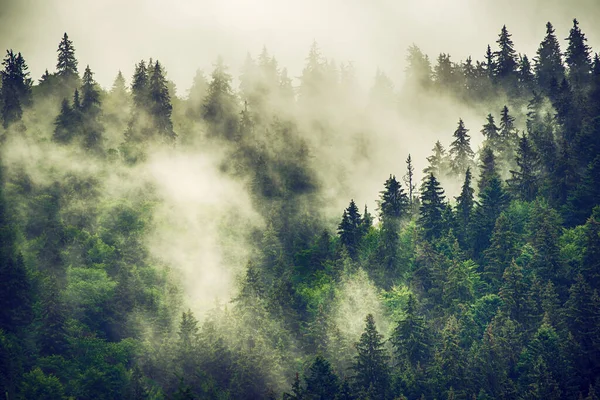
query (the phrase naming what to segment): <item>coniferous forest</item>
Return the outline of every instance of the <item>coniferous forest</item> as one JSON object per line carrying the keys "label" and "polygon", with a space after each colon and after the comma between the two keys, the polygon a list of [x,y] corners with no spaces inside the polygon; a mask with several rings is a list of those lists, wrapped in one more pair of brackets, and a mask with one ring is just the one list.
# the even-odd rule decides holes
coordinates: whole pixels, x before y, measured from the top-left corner
{"label": "coniferous forest", "polygon": [[[56,64],[38,78],[30,75],[25,54],[10,48],[3,57],[1,74],[0,261],[0,391],[5,399],[340,399],[599,399],[600,391],[600,58],[588,44],[583,29],[575,19],[569,32],[556,32],[549,21],[535,54],[519,54],[506,23],[486,49],[471,49],[477,56],[456,62],[446,53],[430,58],[416,44],[407,49],[403,82],[396,82],[378,69],[369,92],[360,97],[352,63],[336,64],[313,43],[300,77],[291,76],[267,49],[247,57],[240,74],[219,57],[210,72],[198,72],[188,93],[180,94],[168,77],[169,60],[140,59],[131,77],[116,71],[113,87],[103,88],[95,81],[94,66],[78,63],[78,44],[66,34],[57,38]],[[406,131],[402,149],[387,145],[397,156],[394,168],[374,182],[368,172],[374,160],[372,139],[382,130],[394,132],[395,119],[435,120],[438,113],[451,113],[453,123],[442,126],[426,157],[416,156],[423,137]],[[369,198],[359,198],[365,187],[373,189]]]}

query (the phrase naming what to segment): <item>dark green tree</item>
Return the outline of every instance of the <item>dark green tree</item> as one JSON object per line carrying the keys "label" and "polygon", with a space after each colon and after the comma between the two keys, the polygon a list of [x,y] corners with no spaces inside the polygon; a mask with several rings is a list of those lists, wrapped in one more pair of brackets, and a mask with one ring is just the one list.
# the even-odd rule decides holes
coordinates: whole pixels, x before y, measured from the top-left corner
{"label": "dark green tree", "polygon": [[470,167],[468,167],[465,174],[465,178],[460,195],[456,199],[456,207],[455,205],[457,224],[457,237],[460,242],[465,248],[468,236],[468,230],[470,226],[474,205],[474,190],[471,186],[472,175]]}
{"label": "dark green tree", "polygon": [[408,192],[408,199],[410,208],[410,212],[413,213],[414,211],[415,196],[414,192],[416,188],[416,184],[414,180],[414,167],[412,161],[411,155],[409,154],[406,160],[407,172],[404,176],[403,180],[406,185]]}
{"label": "dark green tree", "polygon": [[339,380],[328,361],[320,355],[317,355],[310,367],[308,374],[305,379],[306,386],[305,393],[305,398],[308,400],[325,400],[334,399],[339,389]]}
{"label": "dark green tree", "polygon": [[408,197],[401,186],[400,182],[397,181],[395,176],[391,175],[385,182],[385,189],[380,194],[380,200],[378,200],[380,216],[382,218],[398,218],[405,217],[408,213],[410,204]]}
{"label": "dark green tree", "polygon": [[72,41],[68,37],[67,33],[64,33],[58,48],[58,59],[56,67],[58,76],[66,80],[77,79],[79,78],[77,66],[78,62],[75,56],[75,49]]}
{"label": "dark green tree", "polygon": [[562,55],[559,42],[555,34],[555,30],[549,21],[546,25],[546,35],[543,41],[541,42],[536,54],[534,69],[537,83],[540,88],[548,95],[552,93],[565,76],[565,69],[562,60]]}
{"label": "dark green tree", "polygon": [[442,144],[437,140],[434,147],[432,150],[433,154],[427,158],[429,165],[423,171],[426,175],[424,179],[426,179],[429,174],[434,174],[438,178],[440,178],[447,173],[448,163],[446,152]]}
{"label": "dark green tree", "polygon": [[442,215],[445,208],[445,200],[444,191],[439,183],[433,173],[430,173],[427,179],[423,184],[421,188],[421,196],[420,200],[421,204],[420,209],[420,216],[419,223],[423,229],[425,238],[429,240],[438,238],[442,235],[444,226]]}
{"label": "dark green tree", "polygon": [[388,364],[389,360],[389,356],[384,346],[383,336],[377,330],[375,324],[373,314],[368,314],[365,320],[366,325],[360,339],[356,344],[357,353],[352,368],[355,374],[354,378],[357,388],[365,393],[371,392],[374,396],[373,399],[386,399],[388,395],[390,374]]}
{"label": "dark green tree", "polygon": [[358,209],[353,199],[352,199],[348,207],[344,211],[341,222],[338,227],[338,233],[342,243],[346,248],[353,259],[358,255],[358,250],[364,231],[362,228],[362,219]]}
{"label": "dark green tree", "polygon": [[498,147],[500,142],[499,128],[496,125],[492,114],[488,114],[486,123],[482,128],[481,132],[485,139],[487,144],[494,149]]}
{"label": "dark green tree", "polygon": [[149,75],[148,90],[148,110],[153,117],[155,128],[160,138],[169,143],[173,142],[177,136],[173,129],[173,124],[171,118],[172,109],[171,100],[163,67],[157,59]]}
{"label": "dark green tree", "polygon": [[1,115],[4,128],[6,128],[11,124],[21,119],[23,111],[23,107],[30,104],[32,82],[29,76],[28,67],[21,53],[16,54],[11,50],[7,50],[7,54],[2,62],[4,69],[0,72],[1,80],[0,95]]}
{"label": "dark green tree", "polygon": [[394,354],[402,368],[407,367],[416,368],[418,364],[423,366],[428,364],[431,350],[431,335],[424,317],[419,314],[415,297],[411,294],[408,299],[406,309],[403,318],[399,320],[390,339],[394,347]]}
{"label": "dark green tree", "polygon": [[571,85],[576,89],[580,89],[589,83],[592,65],[591,63],[590,48],[586,43],[587,39],[579,27],[579,22],[575,18],[568,39],[568,46],[565,52],[565,60],[568,67],[568,74]]}
{"label": "dark green tree", "polygon": [[519,139],[519,143],[515,160],[518,169],[510,171],[512,176],[507,182],[510,191],[515,197],[525,201],[533,201],[537,195],[539,186],[538,179],[538,158],[528,137],[524,132]]}
{"label": "dark green tree", "polygon": [[470,137],[468,134],[468,129],[465,128],[463,120],[459,118],[458,126],[453,135],[455,139],[452,143],[449,151],[451,167],[454,174],[460,176],[464,175],[466,171],[473,163],[474,152],[472,150],[470,144]]}
{"label": "dark green tree", "polygon": [[499,49],[494,53],[496,62],[495,67],[495,73],[496,77],[505,87],[508,90],[514,89],[514,85],[516,84],[517,56],[511,36],[512,36],[508,31],[505,25],[501,29],[497,42]]}
{"label": "dark green tree", "polygon": [[512,224],[506,214],[502,213],[496,220],[490,241],[490,245],[484,252],[484,277],[490,286],[492,293],[496,293],[501,284],[504,271],[510,264],[514,258],[518,257],[518,237],[514,230]]}
{"label": "dark green tree", "polygon": [[222,58],[219,57],[211,76],[211,80],[208,86],[207,94],[202,105],[202,118],[211,125],[210,133],[213,135],[222,136],[226,139],[230,140],[234,139],[237,135],[238,130],[237,125],[238,121],[237,112],[237,104],[231,85],[231,76],[227,71]]}

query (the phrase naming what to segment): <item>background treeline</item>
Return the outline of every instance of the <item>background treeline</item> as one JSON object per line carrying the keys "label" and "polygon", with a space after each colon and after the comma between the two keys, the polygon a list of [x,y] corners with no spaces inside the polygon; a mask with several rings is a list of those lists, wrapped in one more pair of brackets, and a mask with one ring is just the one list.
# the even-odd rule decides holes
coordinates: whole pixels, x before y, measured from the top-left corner
{"label": "background treeline", "polygon": [[[74,46],[66,33],[59,44],[57,68],[33,84],[23,55],[9,50],[4,58],[0,102],[3,126],[0,206],[0,389],[7,399],[420,399],[597,399],[600,392],[600,88],[600,58],[592,53],[575,19],[567,40],[559,40],[550,24],[534,58],[517,54],[506,26],[481,61],[454,62],[444,53],[433,62],[414,45],[408,50],[405,86],[395,91],[392,80],[379,70],[367,101],[357,100],[352,65],[324,59],[315,43],[310,50],[298,87],[265,48],[256,60],[248,56],[235,91],[230,74],[220,58],[208,78],[199,71],[186,99],[178,98],[161,61],[140,60],[128,88],[121,72],[108,92],[98,86],[88,65],[81,76]],[[231,302],[217,304],[201,318],[188,309],[175,266],[150,251],[147,237],[157,226],[156,211],[164,200],[140,170],[156,151],[182,152],[192,148],[223,151],[222,174],[244,181],[253,206],[266,224],[245,229],[239,245],[251,248]],[[344,169],[335,158],[314,161],[321,148],[343,147],[344,138],[335,127],[349,127],[340,115],[373,120],[420,111],[423,117],[435,116],[435,105],[440,96],[485,112],[480,126],[468,128],[458,114],[456,126],[448,127],[449,149],[436,142],[420,180],[410,155],[382,185],[375,211],[351,201],[333,220],[326,212],[328,183],[320,169]],[[352,164],[368,158],[357,140]],[[472,149],[470,132],[481,132],[483,145]],[[447,196],[442,185],[460,185],[459,196]],[[362,184],[350,174],[342,185]],[[243,229],[230,220],[224,228]],[[224,229],[224,236],[240,234]],[[367,124],[354,127],[364,133]]]}

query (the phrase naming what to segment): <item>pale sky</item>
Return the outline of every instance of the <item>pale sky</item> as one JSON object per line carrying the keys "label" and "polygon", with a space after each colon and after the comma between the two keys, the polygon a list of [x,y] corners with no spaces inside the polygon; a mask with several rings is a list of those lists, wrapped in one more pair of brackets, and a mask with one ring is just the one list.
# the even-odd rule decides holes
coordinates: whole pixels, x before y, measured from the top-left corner
{"label": "pale sky", "polygon": [[[351,0],[29,0],[0,0],[0,48],[21,51],[29,65],[32,77],[37,80],[46,68],[53,72],[56,64],[56,48],[65,30],[74,42],[81,72],[88,63],[102,86],[109,88],[118,70],[122,70],[129,81],[135,62],[152,57],[161,60],[167,69],[168,77],[177,84],[179,95],[185,94],[198,67],[210,72],[214,61],[219,53],[231,67],[230,72],[237,77],[247,52],[257,55],[264,44],[295,77],[299,75],[311,42],[316,39],[326,56],[341,61],[353,60],[362,83],[370,84],[378,66],[397,81],[403,74],[405,49],[414,42],[434,60],[441,51],[450,53],[454,62],[472,55],[474,59],[482,59],[487,43],[494,45],[501,27],[505,23],[513,36],[517,51],[533,55],[545,32],[545,23],[549,20],[555,25],[559,39],[566,39],[574,17],[578,18],[581,27],[595,50],[600,49],[600,0],[594,0]],[[561,41],[564,50],[567,42]]]}

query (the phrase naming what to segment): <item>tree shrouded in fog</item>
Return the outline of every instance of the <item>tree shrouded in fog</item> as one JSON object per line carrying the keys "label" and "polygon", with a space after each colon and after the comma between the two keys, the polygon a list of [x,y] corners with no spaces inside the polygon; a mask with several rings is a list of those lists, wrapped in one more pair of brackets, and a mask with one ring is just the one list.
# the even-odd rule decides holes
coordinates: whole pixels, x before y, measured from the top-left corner
{"label": "tree shrouded in fog", "polygon": [[[372,89],[361,86],[364,59],[338,62],[329,57],[331,42],[321,49],[314,41],[301,67],[286,68],[266,46],[246,58],[241,69],[218,58],[211,72],[181,60],[145,58],[132,65],[131,82],[116,68],[105,75],[106,64],[118,61],[118,48],[90,66],[77,60],[73,43],[65,33],[60,42],[55,73],[51,65],[35,83],[21,52],[7,49],[0,73],[0,391],[5,399],[301,399],[306,400],[479,399],[597,399],[600,387],[600,59],[577,21],[573,20],[568,35],[549,24],[535,55],[520,53],[505,25],[487,48],[465,49],[463,61],[439,48],[432,59],[416,45],[409,46],[402,83],[402,62],[376,71]],[[188,91],[179,94],[170,73],[196,71]],[[458,113],[477,124],[481,136],[472,137]],[[114,77],[112,86],[102,87],[104,76]],[[172,32],[163,23],[160,33],[169,39]],[[565,39],[563,55],[557,36]]]}

